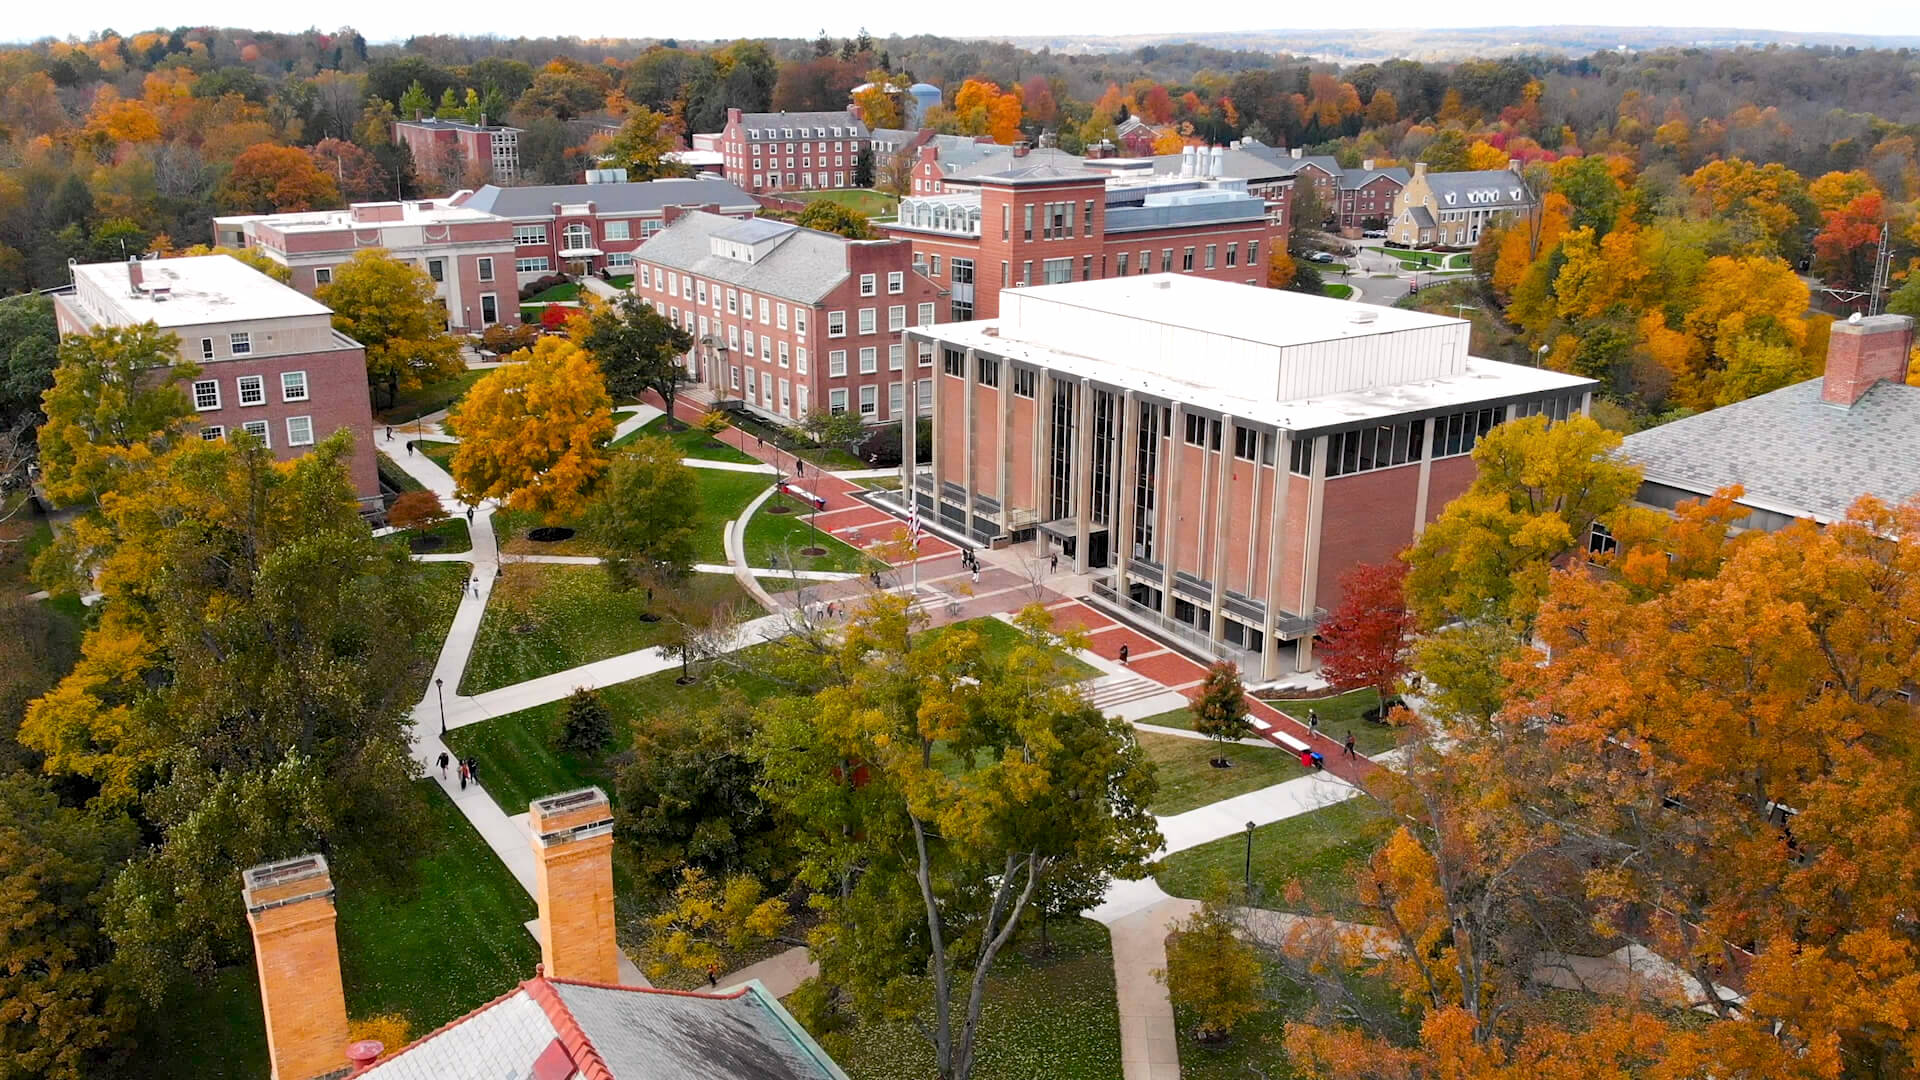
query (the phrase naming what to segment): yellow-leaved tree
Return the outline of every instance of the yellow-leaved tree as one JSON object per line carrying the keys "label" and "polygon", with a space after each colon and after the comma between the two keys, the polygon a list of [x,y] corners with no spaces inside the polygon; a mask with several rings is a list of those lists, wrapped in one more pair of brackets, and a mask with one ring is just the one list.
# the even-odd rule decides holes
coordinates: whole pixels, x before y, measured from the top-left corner
{"label": "yellow-leaved tree", "polygon": [[580,511],[611,460],[607,444],[613,432],[612,403],[599,368],[585,351],[564,338],[547,337],[477,382],[449,418],[462,439],[451,468],[461,499],[473,504],[485,499],[501,499],[511,508],[536,512],[554,520]]}
{"label": "yellow-leaved tree", "polygon": [[460,373],[463,367],[458,344],[446,330],[446,313],[437,301],[433,282],[419,268],[392,258],[384,249],[371,248],[358,251],[350,261],[335,268],[332,282],[317,289],[316,298],[334,310],[334,328],[365,346],[369,384],[385,391],[384,405],[391,406],[399,392]]}

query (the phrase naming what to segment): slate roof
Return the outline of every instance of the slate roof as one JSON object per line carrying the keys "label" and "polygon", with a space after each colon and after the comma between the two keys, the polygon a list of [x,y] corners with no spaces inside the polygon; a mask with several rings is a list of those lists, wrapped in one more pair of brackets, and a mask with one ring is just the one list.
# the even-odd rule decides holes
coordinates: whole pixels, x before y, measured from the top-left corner
{"label": "slate roof", "polygon": [[1054,148],[1039,148],[1028,151],[1024,156],[1014,158],[1011,147],[996,147],[996,152],[983,157],[973,165],[946,172],[946,180],[967,179],[1014,183],[1037,183],[1055,180],[1105,178],[1106,174],[1092,171],[1084,167],[1085,158]]}
{"label": "slate roof", "polygon": [[[1454,209],[1504,205],[1510,206],[1529,205],[1531,200],[1520,177],[1508,169],[1493,170],[1446,172],[1427,172],[1426,178],[1438,205],[1443,204]],[[1468,198],[1469,191],[1489,194],[1494,197],[1473,204]],[[1448,193],[1458,197],[1454,203],[1446,203]]]}
{"label": "slate roof", "polygon": [[[1260,145],[1256,147],[1225,147],[1222,162],[1222,176],[1253,181],[1268,180],[1292,176],[1294,162],[1285,156],[1282,150],[1276,157],[1273,152],[1275,148]],[[1178,175],[1183,169],[1183,154],[1177,154],[1157,155],[1152,158],[1154,172],[1159,175]],[[1212,147],[1200,147],[1201,152],[1210,152]]]}
{"label": "slate roof", "polygon": [[870,132],[866,125],[844,110],[837,111],[745,113],[741,117],[741,126],[749,139],[753,138],[753,132],[767,130],[773,133],[765,137],[770,140],[788,138],[780,132],[790,128],[796,130],[795,139],[801,138],[797,129],[810,128],[807,139],[819,138],[810,129],[825,128],[830,132],[835,126],[844,130],[841,138],[866,138]]}
{"label": "slate roof", "polygon": [[1817,378],[1628,436],[1620,453],[1645,467],[1645,480],[1705,495],[1735,483],[1746,488],[1741,503],[1826,523],[1843,519],[1849,506],[1863,493],[1896,504],[1920,496],[1920,388],[1882,381],[1849,408],[1821,400],[1822,379]]}
{"label": "slate roof", "polygon": [[1416,227],[1426,229],[1434,228],[1437,224],[1431,213],[1425,206],[1416,205],[1406,208],[1406,212],[1410,214]]}
{"label": "slate roof", "polygon": [[[824,298],[848,277],[845,246],[856,242],[831,234],[766,219],[743,221],[697,211],[683,216],[648,240],[638,255],[648,262],[810,305]],[[749,263],[713,254],[710,240],[715,237],[746,243],[759,243],[773,238],[772,250]]]}
{"label": "slate roof", "polygon": [[1404,187],[1411,177],[1410,172],[1401,166],[1368,170],[1362,169],[1346,170],[1342,177],[1340,186],[1344,189],[1358,189],[1383,176],[1394,181]]}
{"label": "slate roof", "polygon": [[757,981],[731,993],[690,993],[584,983],[536,976],[506,995],[394,1053],[360,1075],[362,1080],[521,1080],[533,1076],[576,1076],[584,1080],[848,1080],[839,1068]]}
{"label": "slate roof", "polygon": [[724,210],[747,211],[758,209],[757,201],[732,183],[717,177],[706,176],[623,183],[519,186],[507,187],[486,184],[459,205],[510,218],[551,217],[553,204],[578,204],[593,201],[599,215],[658,212],[668,205],[693,205],[716,204]]}

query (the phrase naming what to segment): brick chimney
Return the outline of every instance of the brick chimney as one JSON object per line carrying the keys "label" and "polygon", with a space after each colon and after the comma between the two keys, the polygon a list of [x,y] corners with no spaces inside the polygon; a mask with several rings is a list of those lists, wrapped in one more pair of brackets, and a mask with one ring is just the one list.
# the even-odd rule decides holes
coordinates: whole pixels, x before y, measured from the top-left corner
{"label": "brick chimney", "polygon": [[334,889],[324,857],[314,854],[253,867],[243,873],[243,896],[254,943],[273,1080],[309,1080],[338,1073],[347,1065],[348,1028],[335,928]]}
{"label": "brick chimney", "polygon": [[127,263],[131,296],[137,297],[141,296],[141,287],[143,280],[143,268],[140,260],[134,256],[129,256]]}
{"label": "brick chimney", "polygon": [[611,864],[612,816],[607,796],[600,788],[592,787],[541,798],[531,803],[529,822],[535,865],[535,889],[544,972],[550,977],[618,984],[618,949],[615,937]]}
{"label": "brick chimney", "polygon": [[1832,325],[1821,395],[1825,402],[1849,407],[1859,400],[1881,380],[1904,382],[1914,333],[1914,319],[1903,315],[1885,315],[1865,317],[1857,313]]}

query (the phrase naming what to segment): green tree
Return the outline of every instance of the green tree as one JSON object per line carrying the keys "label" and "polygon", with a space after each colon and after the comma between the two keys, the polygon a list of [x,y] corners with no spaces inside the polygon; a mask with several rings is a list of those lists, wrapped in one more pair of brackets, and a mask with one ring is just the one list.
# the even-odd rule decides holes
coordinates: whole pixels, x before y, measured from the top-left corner
{"label": "green tree", "polygon": [[681,358],[694,346],[692,334],[671,324],[665,316],[628,294],[615,303],[594,309],[580,344],[600,366],[609,393],[620,399],[635,398],[650,390],[660,395],[666,408],[669,426],[677,422],[672,419],[675,394],[680,384],[692,380]]}
{"label": "green tree", "polygon": [[828,199],[818,199],[808,203],[795,220],[801,226],[858,240],[871,239],[874,235],[867,218],[854,209]]}
{"label": "green tree", "polygon": [[370,248],[357,252],[352,259],[334,269],[332,281],[316,290],[316,298],[333,310],[333,328],[365,346],[369,384],[384,391],[385,404],[391,407],[400,392],[455,375],[464,369],[458,342],[445,330],[446,314],[436,299],[434,285],[422,270],[390,257],[384,249]]}
{"label": "green tree", "polygon": [[198,366],[181,358],[178,338],[148,323],[130,327],[101,327],[85,335],[72,336],[60,344],[52,388],[46,390],[41,403],[47,419],[39,434],[41,473],[47,493],[57,504],[72,505],[93,501],[175,443],[194,414],[188,396],[179,384],[199,375]]}
{"label": "green tree", "polygon": [[54,383],[54,372],[58,359],[59,336],[54,317],[52,298],[44,296],[22,296],[0,304],[0,431],[9,430],[24,422],[36,427],[43,416],[41,411],[42,396]]}
{"label": "green tree", "polygon": [[646,872],[664,878],[684,863],[701,868],[719,878],[744,873],[775,883],[787,878],[793,856],[790,826],[761,791],[763,772],[750,750],[756,728],[752,705],[737,691],[725,687],[696,706],[637,720],[631,761],[620,769],[617,781],[616,836],[629,846]]}
{"label": "green tree", "polygon": [[618,584],[629,589],[642,582],[675,582],[691,569],[694,558],[693,538],[701,520],[699,490],[694,470],[683,463],[678,448],[667,439],[645,436],[616,454],[585,517],[586,530],[606,552],[605,566]]}
{"label": "green tree", "polygon": [[1198,691],[1188,705],[1197,732],[1213,740],[1223,749],[1226,745],[1251,734],[1245,690],[1238,667],[1230,662],[1222,661],[1211,664]]}
{"label": "green tree", "polygon": [[819,446],[839,446],[849,443],[861,435],[863,427],[857,414],[847,410],[836,413],[826,406],[813,407],[798,426],[799,431],[809,440]]}
{"label": "green tree", "polygon": [[137,838],[131,821],[121,814],[86,812],[61,805],[48,781],[21,772],[0,777],[0,909],[0,1055],[0,1076],[75,1080],[117,1073],[129,1050],[136,1001],[113,966],[112,945],[101,929],[101,909],[111,877],[134,851]]}
{"label": "green tree", "polygon": [[[753,750],[767,772],[763,791],[799,823],[801,879],[815,890],[823,922],[809,939],[826,981],[847,987],[860,1015],[920,1016],[942,1080],[967,1080],[979,1054],[981,1014],[995,962],[1029,912],[1040,882],[1069,862],[1120,875],[1137,875],[1161,839],[1146,808],[1155,787],[1152,767],[1123,726],[1078,696],[1047,613],[1035,606],[1018,615],[1021,641],[999,658],[989,658],[980,635],[962,625],[918,635],[904,599],[880,594],[833,640],[814,641],[810,659],[828,685],[812,696],[780,700],[763,711]],[[931,1002],[913,992],[913,976],[924,976]]]}
{"label": "green tree", "polygon": [[417,79],[409,85],[398,101],[398,118],[410,121],[424,117],[433,112],[433,104],[426,90]]}
{"label": "green tree", "polygon": [[630,180],[638,181],[691,174],[686,166],[667,160],[666,155],[679,149],[681,134],[674,119],[644,106],[635,107],[605,150],[609,164],[627,169]]}
{"label": "green tree", "polygon": [[870,144],[863,142],[857,155],[853,176],[853,186],[864,189],[874,187],[876,172],[874,153]]}
{"label": "green tree", "polygon": [[574,691],[566,700],[562,729],[557,740],[558,749],[584,755],[596,755],[613,741],[612,713],[597,692],[588,688],[581,688]]}
{"label": "green tree", "polygon": [[1263,981],[1259,956],[1254,947],[1239,938],[1224,891],[1210,898],[1202,909],[1174,926],[1166,944],[1167,968],[1154,973],[1166,986],[1174,1008],[1192,1019],[1195,1037],[1204,1043],[1225,1041],[1241,1021],[1263,1010]]}

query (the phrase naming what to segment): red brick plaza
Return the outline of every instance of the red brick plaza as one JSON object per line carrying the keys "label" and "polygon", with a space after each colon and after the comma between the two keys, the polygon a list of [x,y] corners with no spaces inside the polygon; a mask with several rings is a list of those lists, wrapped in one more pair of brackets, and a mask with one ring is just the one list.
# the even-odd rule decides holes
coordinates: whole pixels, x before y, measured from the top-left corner
{"label": "red brick plaza", "polygon": [[[1013,612],[1037,601],[1053,613],[1056,629],[1079,629],[1087,635],[1087,649],[1103,658],[1116,659],[1123,643],[1129,651],[1128,671],[1192,698],[1206,673],[1206,666],[1131,626],[1122,623],[1082,602],[1004,568],[983,565],[977,585],[961,564],[958,546],[930,533],[923,533],[917,560],[897,561],[897,568],[918,561],[920,586],[952,596],[953,604],[922,608],[932,626]],[[812,518],[822,530],[862,549],[891,540],[906,527],[902,519],[861,500],[859,485],[809,465],[802,475],[790,454],[730,426],[717,438],[780,470],[791,484],[827,501],[825,508]],[[1282,733],[1322,754],[1327,772],[1358,783],[1377,766],[1361,755],[1349,761],[1339,740],[1309,731],[1305,722],[1264,701],[1249,697],[1250,713],[1270,726],[1259,735],[1290,751]],[[870,581],[823,582],[807,591],[814,602],[857,598],[871,590]],[[702,403],[677,398],[674,413],[690,423],[706,411]],[[903,584],[905,571],[895,570]]]}

